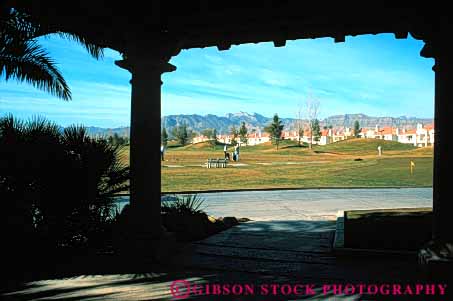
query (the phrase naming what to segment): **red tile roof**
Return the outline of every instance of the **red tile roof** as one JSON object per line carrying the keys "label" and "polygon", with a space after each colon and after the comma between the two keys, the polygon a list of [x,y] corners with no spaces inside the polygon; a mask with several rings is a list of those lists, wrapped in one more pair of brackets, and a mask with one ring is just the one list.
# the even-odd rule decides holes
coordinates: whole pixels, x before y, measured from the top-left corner
{"label": "red tile roof", "polygon": [[380,130],[379,131],[380,134],[383,135],[387,135],[394,134],[395,132],[395,130],[393,128],[389,127],[385,127]]}

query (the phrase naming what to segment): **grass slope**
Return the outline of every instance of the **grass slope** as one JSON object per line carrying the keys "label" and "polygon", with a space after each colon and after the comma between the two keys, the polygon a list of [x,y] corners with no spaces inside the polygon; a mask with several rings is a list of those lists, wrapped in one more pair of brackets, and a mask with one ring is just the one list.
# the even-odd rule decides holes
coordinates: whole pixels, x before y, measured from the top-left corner
{"label": "grass slope", "polygon": [[[165,157],[167,161],[162,162],[162,192],[217,190],[255,189],[278,188],[318,188],[347,187],[421,187],[432,186],[432,176],[433,152],[432,148],[416,148],[412,146],[395,142],[370,139],[352,139],[323,146],[314,146],[312,150],[305,146],[299,147],[296,141],[283,141],[278,152],[275,146],[269,143],[256,146],[241,147],[240,160],[241,165],[233,166],[237,163],[232,161],[227,168],[209,169],[201,166],[209,158],[223,158],[223,145],[218,145],[215,149],[208,143],[202,143],[180,147],[168,148]],[[416,166],[413,175],[410,174],[410,161],[414,161]],[[129,149],[123,149],[123,159],[128,161]],[[382,145],[383,155],[377,156],[377,145]],[[229,151],[233,151],[233,147],[229,147]]]}
{"label": "grass slope", "polygon": [[348,139],[350,140],[345,140],[319,147],[322,151],[329,152],[335,152],[347,154],[348,153],[357,153],[357,152],[362,154],[367,153],[377,153],[378,146],[381,146],[382,152],[383,153],[387,151],[398,151],[413,150],[417,148],[412,145],[400,143],[399,142],[389,141],[374,139]]}

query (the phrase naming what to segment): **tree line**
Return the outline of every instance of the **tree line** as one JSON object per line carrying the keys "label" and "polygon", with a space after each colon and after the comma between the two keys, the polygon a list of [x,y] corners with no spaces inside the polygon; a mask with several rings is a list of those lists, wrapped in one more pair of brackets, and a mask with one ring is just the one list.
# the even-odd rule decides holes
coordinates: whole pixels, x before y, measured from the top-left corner
{"label": "tree line", "polygon": [[[308,145],[311,150],[313,142],[319,142],[322,135],[319,118],[319,110],[320,104],[318,100],[311,97],[308,97],[303,107],[300,107],[297,115],[296,124],[298,135],[298,145],[302,147],[302,139],[304,136],[308,138]],[[271,140],[278,150],[280,143],[284,138],[282,137],[284,125],[276,112],[272,120],[263,130],[269,134]],[[173,139],[177,141],[180,145],[187,145],[197,134],[193,131],[184,123],[173,128],[171,132]],[[245,123],[242,121],[238,129],[234,124],[230,129],[229,133],[231,137],[230,144],[235,145],[239,143],[247,145],[249,132]],[[218,140],[216,129],[209,128],[201,131],[201,134],[208,138],[208,142],[215,148]],[[170,138],[165,127],[162,130],[162,144],[166,146]],[[354,134],[357,139],[361,130],[359,122],[356,120],[354,124]],[[323,130],[333,129],[333,125],[323,126]],[[251,133],[256,131],[252,128]]]}
{"label": "tree line", "polygon": [[119,133],[114,133],[114,134],[107,137],[106,139],[109,144],[114,145],[122,146],[130,144],[129,143],[129,138],[127,137],[121,136],[117,134]]}
{"label": "tree line", "polygon": [[[196,138],[197,133],[188,127],[186,123],[173,127],[171,131],[170,136],[165,127],[162,128],[161,139],[162,145],[167,146],[170,140],[175,140],[179,144],[183,146],[188,144],[195,136]],[[230,144],[237,144],[239,140],[242,143],[247,143],[248,129],[243,121],[239,129],[238,130],[235,126],[231,126],[230,133],[233,137]],[[202,130],[200,134],[208,138],[208,142],[215,148],[217,144],[218,140],[218,134],[216,128],[209,128]]]}

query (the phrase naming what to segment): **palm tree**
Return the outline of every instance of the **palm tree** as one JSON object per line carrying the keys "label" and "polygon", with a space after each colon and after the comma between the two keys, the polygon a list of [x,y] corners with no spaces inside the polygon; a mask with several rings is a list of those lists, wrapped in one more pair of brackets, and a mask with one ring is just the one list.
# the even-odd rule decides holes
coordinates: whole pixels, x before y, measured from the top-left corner
{"label": "palm tree", "polygon": [[10,79],[15,79],[21,82],[26,82],[41,90],[45,91],[64,100],[71,100],[71,92],[69,87],[61,73],[56,66],[55,61],[51,58],[46,50],[36,41],[40,37],[52,34],[56,34],[64,38],[75,41],[85,47],[92,56],[97,59],[103,57],[103,49],[100,47],[91,43],[81,36],[74,33],[62,32],[45,25],[39,24],[27,14],[11,8],[7,13],[0,21],[0,76],[5,76],[6,82]]}
{"label": "palm tree", "polygon": [[26,122],[17,119],[10,115],[0,119],[0,198],[3,214],[0,214],[0,234],[3,239],[18,244],[18,240],[23,240],[23,246],[38,239],[43,246],[57,246],[81,243],[78,238],[83,237],[90,244],[97,244],[101,235],[106,232],[114,219],[116,205],[115,200],[116,194],[129,190],[129,167],[125,165],[121,159],[120,146],[108,144],[106,140],[90,138],[84,127],[74,125],[63,129],[54,123],[38,117]]}

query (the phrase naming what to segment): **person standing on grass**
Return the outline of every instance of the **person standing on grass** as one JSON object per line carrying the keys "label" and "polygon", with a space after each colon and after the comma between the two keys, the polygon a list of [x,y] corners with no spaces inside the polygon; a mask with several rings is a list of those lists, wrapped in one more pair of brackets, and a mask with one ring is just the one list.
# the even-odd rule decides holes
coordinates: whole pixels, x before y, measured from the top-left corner
{"label": "person standing on grass", "polygon": [[164,158],[165,146],[163,145],[161,145],[161,161],[165,161]]}
{"label": "person standing on grass", "polygon": [[239,161],[240,146],[238,142],[237,147],[237,151],[236,149],[237,155],[237,161]]}
{"label": "person standing on grass", "polygon": [[226,160],[228,156],[227,155],[227,145],[225,142],[224,147],[224,157]]}
{"label": "person standing on grass", "polygon": [[382,153],[382,149],[380,145],[378,147],[378,156],[381,156]]}

